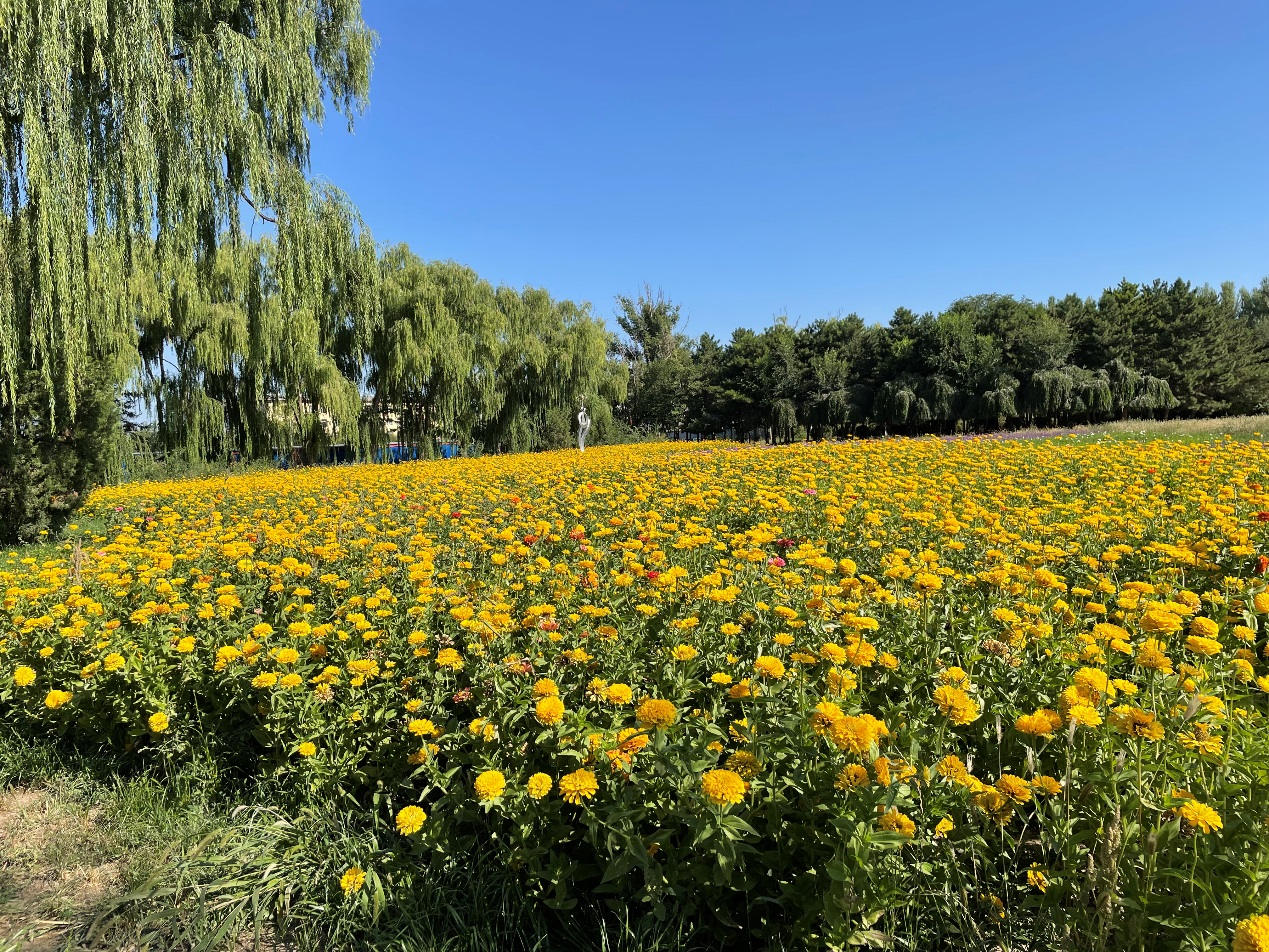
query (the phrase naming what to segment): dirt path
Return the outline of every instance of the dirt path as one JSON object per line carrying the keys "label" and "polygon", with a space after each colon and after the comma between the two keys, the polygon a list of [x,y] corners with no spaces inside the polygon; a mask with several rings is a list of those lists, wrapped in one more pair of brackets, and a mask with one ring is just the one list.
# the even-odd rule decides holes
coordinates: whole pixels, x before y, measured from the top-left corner
{"label": "dirt path", "polygon": [[111,839],[100,830],[100,809],[86,807],[44,789],[17,788],[0,792],[0,952],[49,952],[63,948],[72,927],[89,919],[102,901],[116,893],[121,884],[119,864],[106,854],[105,844]]}

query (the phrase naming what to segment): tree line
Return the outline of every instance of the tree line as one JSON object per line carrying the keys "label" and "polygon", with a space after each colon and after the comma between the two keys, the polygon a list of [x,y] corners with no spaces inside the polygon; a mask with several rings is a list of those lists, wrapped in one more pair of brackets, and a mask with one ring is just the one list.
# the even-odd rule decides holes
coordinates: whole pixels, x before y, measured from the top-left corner
{"label": "tree line", "polygon": [[616,320],[623,333],[612,349],[630,367],[629,396],[621,410],[633,428],[776,441],[856,435],[976,432],[1023,426],[1065,427],[1127,418],[1200,417],[1263,412],[1269,407],[1269,280],[1248,291],[1225,282],[1218,290],[1180,280],[1137,284],[1125,280],[1094,298],[1071,294],[1040,303],[997,293],[959,299],[938,314],[897,309],[887,325],[868,324],[856,314],[815,320],[798,327],[782,316],[761,332],[739,327],[725,344],[709,333],[690,340],[681,330],[681,307],[647,287],[637,298],[619,297]]}

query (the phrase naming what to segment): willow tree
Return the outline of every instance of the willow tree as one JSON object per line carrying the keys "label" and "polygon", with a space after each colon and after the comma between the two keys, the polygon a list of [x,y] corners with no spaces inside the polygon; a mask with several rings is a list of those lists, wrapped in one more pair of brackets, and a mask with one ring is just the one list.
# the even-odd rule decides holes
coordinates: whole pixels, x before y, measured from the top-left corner
{"label": "willow tree", "polygon": [[63,394],[66,406],[48,409],[73,416],[78,385],[96,352],[124,353],[136,347],[135,297],[140,282],[174,283],[189,265],[210,279],[221,247],[242,240],[245,224],[261,219],[276,232],[276,297],[283,316],[306,313],[320,325],[333,274],[344,292],[370,281],[358,231],[339,205],[323,200],[307,179],[310,123],[321,123],[329,103],[351,122],[366,102],[373,41],[356,0],[239,0],[229,3],[164,0],[0,0],[0,361],[0,410],[13,407],[19,371],[36,372],[50,394]]}

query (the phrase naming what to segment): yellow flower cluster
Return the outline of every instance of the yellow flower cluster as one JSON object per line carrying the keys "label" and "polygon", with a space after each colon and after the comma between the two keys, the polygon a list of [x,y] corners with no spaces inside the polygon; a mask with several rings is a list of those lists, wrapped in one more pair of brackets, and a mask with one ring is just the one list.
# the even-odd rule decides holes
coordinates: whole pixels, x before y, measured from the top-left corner
{"label": "yellow flower cluster", "polygon": [[[648,844],[646,861],[688,863],[710,830],[800,844],[798,855],[830,857],[843,831],[863,826],[907,851],[971,840],[1027,861],[1013,877],[1034,891],[1067,895],[1107,829],[1112,799],[1142,843],[1156,837],[1151,870],[1196,842],[1230,844],[1260,823],[1265,780],[1255,761],[1269,746],[1266,722],[1269,516],[1269,448],[1258,443],[912,440],[764,448],[711,444],[663,444],[432,463],[316,469],[98,489],[87,502],[80,533],[62,550],[0,556],[0,713],[11,723],[60,732],[144,758],[161,746],[176,755],[221,729],[283,756],[287,781],[314,792],[362,777],[404,808],[379,820],[422,848],[510,815],[534,849],[505,840],[515,859],[573,847],[588,815],[625,824],[622,842]],[[1264,925],[1252,918],[1238,926],[1243,948],[1261,948]],[[363,888],[365,872],[352,866],[339,882],[348,896]],[[1071,843],[1070,854],[1032,855],[1058,841]]]}

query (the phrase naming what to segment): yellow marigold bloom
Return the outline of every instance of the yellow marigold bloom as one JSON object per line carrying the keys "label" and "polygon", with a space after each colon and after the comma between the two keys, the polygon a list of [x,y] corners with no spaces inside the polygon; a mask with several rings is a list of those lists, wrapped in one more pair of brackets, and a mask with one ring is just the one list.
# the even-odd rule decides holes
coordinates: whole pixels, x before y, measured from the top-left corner
{"label": "yellow marigold bloom", "polygon": [[489,801],[501,796],[505,789],[506,783],[504,774],[496,770],[486,770],[477,777],[474,786],[478,799],[482,801]]}
{"label": "yellow marigold bloom", "polygon": [[574,805],[579,805],[585,800],[594,796],[598,789],[597,779],[594,773],[588,769],[582,768],[560,778],[558,786],[562,798],[567,802]]}
{"label": "yellow marigold bloom", "polygon": [[685,662],[695,659],[699,653],[696,648],[686,644],[679,644],[672,649],[671,654],[674,660]]}
{"label": "yellow marigold bloom", "polygon": [[954,755],[946,755],[936,766],[936,770],[941,776],[958,783],[968,776],[968,769],[962,760]]}
{"label": "yellow marigold bloom", "polygon": [[1151,638],[1145,640],[1139,647],[1135,655],[1135,661],[1139,666],[1158,671],[1166,676],[1173,672],[1173,665],[1164,648],[1163,644],[1159,640]]}
{"label": "yellow marigold bloom", "polygon": [[837,789],[845,791],[869,785],[870,779],[867,769],[859,764],[852,764],[847,766],[838,774],[834,785]]}
{"label": "yellow marigold bloom", "polygon": [[421,718],[419,719],[412,719],[407,726],[409,733],[418,736],[435,736],[440,732],[434,723],[431,719]]}
{"label": "yellow marigold bloom", "polygon": [[721,672],[717,672],[711,675],[711,682],[717,685],[724,686],[730,685],[733,680],[732,676],[726,673]]}
{"label": "yellow marigold bloom", "polygon": [[415,805],[410,805],[401,809],[396,815],[395,822],[396,828],[401,835],[410,836],[419,831],[427,819],[427,814],[423,809]]}
{"label": "yellow marigold bloom", "polygon": [[251,683],[253,688],[262,689],[272,688],[277,683],[278,677],[277,673],[273,672],[262,672],[254,677]]}
{"label": "yellow marigold bloom", "polygon": [[755,692],[751,684],[750,679],[746,678],[730,686],[728,693],[728,698],[735,700],[743,699],[753,696]]}
{"label": "yellow marigold bloom", "polygon": [[942,685],[934,690],[933,699],[941,712],[950,719],[954,725],[961,726],[971,723],[981,715],[981,710],[977,702],[964,691],[950,685]]}
{"label": "yellow marigold bloom", "polygon": [[282,688],[292,688],[300,686],[303,682],[303,678],[298,673],[288,673],[281,678],[279,683]]}
{"label": "yellow marigold bloom", "polygon": [[674,723],[678,715],[677,709],[672,702],[662,699],[650,698],[643,701],[636,710],[636,720],[642,726],[648,726],[660,729],[666,728]]}
{"label": "yellow marigold bloom", "polygon": [[606,694],[608,702],[615,705],[623,705],[631,703],[633,695],[632,690],[629,685],[622,683],[615,683],[608,687]]}
{"label": "yellow marigold bloom", "polygon": [[880,665],[888,670],[896,670],[900,664],[899,659],[894,655],[888,652],[882,652],[877,656],[877,661]]}
{"label": "yellow marigold bloom", "polygon": [[938,679],[942,684],[948,684],[960,687],[964,687],[969,685],[970,679],[967,673],[961,668],[957,666],[951,666],[939,672]]}
{"label": "yellow marigold bloom", "polygon": [[281,664],[293,664],[297,662],[299,658],[299,653],[294,649],[289,647],[280,649],[276,652],[275,657],[276,661]]}
{"label": "yellow marigold bloom", "polygon": [[535,706],[535,716],[539,723],[549,726],[560,723],[565,712],[565,706],[558,696],[549,695],[540,699]]}
{"label": "yellow marigold bloom", "polygon": [[557,684],[553,679],[547,678],[543,678],[536,681],[534,685],[533,692],[534,697],[540,698],[550,696],[558,696],[560,692]]}
{"label": "yellow marigold bloom", "polygon": [[947,834],[954,829],[954,824],[949,818],[945,817],[939,820],[935,827],[933,837],[935,839],[945,839]]}
{"label": "yellow marigold bloom", "polygon": [[736,751],[728,757],[725,763],[726,768],[733,771],[746,780],[755,778],[760,771],[760,763],[755,755],[747,751]]}
{"label": "yellow marigold bloom", "polygon": [[1077,704],[1069,707],[1067,714],[1068,722],[1073,722],[1081,726],[1090,727],[1096,727],[1102,723],[1102,718],[1095,708],[1082,704]]}
{"label": "yellow marigold bloom", "polygon": [[1047,775],[1043,775],[1034,779],[1031,785],[1036,792],[1048,795],[1056,795],[1061,793],[1061,783],[1052,777]]}
{"label": "yellow marigold bloom", "polygon": [[875,725],[863,716],[844,716],[833,721],[830,727],[829,735],[835,745],[840,749],[860,756],[869,751],[879,736]]}
{"label": "yellow marigold bloom", "polygon": [[707,799],[715,805],[724,806],[740,803],[746,794],[745,780],[737,773],[729,769],[715,769],[706,772],[701,779],[702,789]]}
{"label": "yellow marigold bloom", "polygon": [[533,799],[537,800],[546,797],[550,792],[553,786],[553,780],[549,775],[540,772],[532,775],[527,781],[526,788],[528,795]]}
{"label": "yellow marigold bloom", "polygon": [[151,732],[156,733],[161,733],[166,731],[170,725],[170,721],[168,716],[165,712],[160,711],[150,714],[147,722]]}
{"label": "yellow marigold bloom", "polygon": [[1269,613],[1269,591],[1263,591],[1253,595],[1253,607],[1256,612],[1262,614]]}
{"label": "yellow marigold bloom", "polygon": [[317,749],[315,743],[306,741],[299,744],[295,751],[299,756],[307,758],[315,755]]}
{"label": "yellow marigold bloom", "polygon": [[47,693],[44,703],[47,708],[52,709],[57,709],[69,702],[72,697],[71,692],[60,690],[52,690]]}
{"label": "yellow marigold bloom", "polygon": [[720,628],[720,632],[725,635],[730,637],[739,634],[742,630],[741,625],[729,622],[721,625]]}
{"label": "yellow marigold bloom", "polygon": [[871,644],[856,636],[851,639],[846,646],[847,661],[859,667],[870,667],[877,655],[877,649]]}
{"label": "yellow marigold bloom", "polygon": [[923,572],[919,572],[912,578],[913,586],[918,593],[929,594],[938,591],[943,587],[942,579],[938,576],[931,573]]}
{"label": "yellow marigold bloom", "polygon": [[1133,737],[1150,741],[1158,741],[1164,737],[1164,728],[1153,713],[1128,705],[1120,705],[1111,716],[1111,722],[1117,731]]}
{"label": "yellow marigold bloom", "polygon": [[1157,608],[1150,608],[1143,614],[1140,622],[1142,630],[1152,634],[1172,634],[1181,630],[1183,622],[1181,617],[1168,610]]}
{"label": "yellow marigold bloom", "polygon": [[354,866],[347,869],[341,877],[340,882],[340,886],[345,896],[358,892],[363,886],[366,878],[363,870],[359,866]]}
{"label": "yellow marigold bloom", "polygon": [[456,650],[452,648],[446,648],[439,651],[436,656],[435,662],[438,667],[447,668],[453,671],[457,671],[462,670],[464,663],[462,658]]}
{"label": "yellow marigold bloom", "polygon": [[1032,790],[1030,784],[1022,778],[1012,774],[1002,774],[994,784],[995,788],[1002,794],[1015,803],[1024,803],[1032,800]]}
{"label": "yellow marigold bloom", "polygon": [[13,679],[14,684],[18,687],[26,687],[33,683],[36,679],[36,672],[30,666],[21,665],[14,670]]}
{"label": "yellow marigold bloom", "polygon": [[892,806],[877,821],[878,827],[884,831],[897,833],[907,838],[912,838],[915,834],[915,823],[907,816]]}
{"label": "yellow marigold bloom", "polygon": [[1210,639],[1214,639],[1218,638],[1219,632],[1219,626],[1217,622],[1210,618],[1202,616],[1196,616],[1192,620],[1189,626],[1189,634]]}
{"label": "yellow marigold bloom", "polygon": [[811,726],[817,735],[824,736],[831,731],[832,724],[843,716],[843,712],[837,704],[824,700],[817,704],[810,718]]}
{"label": "yellow marigold bloom", "polygon": [[112,672],[120,669],[125,665],[125,660],[122,654],[116,653],[109,653],[103,660],[103,669],[108,672]]}
{"label": "yellow marigold bloom", "polygon": [[1257,915],[1238,922],[1235,929],[1232,947],[1232,952],[1269,952],[1269,915]]}
{"label": "yellow marigold bloom", "polygon": [[1015,722],[1015,726],[1020,732],[1036,736],[1051,737],[1054,732],[1061,727],[1063,722],[1060,716],[1056,712],[1049,709],[1040,709],[1034,713],[1018,717]]}
{"label": "yellow marigold bloom", "polygon": [[754,664],[754,670],[764,677],[773,680],[778,680],[784,676],[785,666],[781,660],[773,656],[765,655],[758,657]]}
{"label": "yellow marigold bloom", "polygon": [[1219,756],[1223,749],[1223,739],[1213,731],[1211,725],[1204,723],[1197,723],[1189,730],[1177,735],[1178,742],[1185,748],[1206,756]]}
{"label": "yellow marigold bloom", "polygon": [[1029,885],[1038,891],[1044,893],[1047,889],[1048,881],[1044,873],[1033,865],[1033,867],[1027,871],[1027,880]]}
{"label": "yellow marigold bloom", "polygon": [[1222,649],[1221,643],[1215,639],[1198,635],[1191,635],[1186,638],[1186,648],[1192,652],[1205,656],[1212,656],[1220,653]]}
{"label": "yellow marigold bloom", "polygon": [[858,687],[858,677],[852,671],[841,671],[837,669],[833,669],[828,672],[827,681],[829,692],[836,696],[841,697]]}
{"label": "yellow marigold bloom", "polygon": [[1204,834],[1208,834],[1222,829],[1223,823],[1219,814],[1212,808],[1195,800],[1190,799],[1185,801],[1178,810],[1178,814],[1187,827]]}
{"label": "yellow marigold bloom", "polygon": [[834,664],[841,664],[845,662],[847,657],[846,651],[841,645],[831,642],[821,644],[819,651],[820,657]]}
{"label": "yellow marigold bloom", "polygon": [[193,652],[196,646],[196,639],[191,636],[185,636],[178,640],[175,649],[178,653],[187,654]]}

